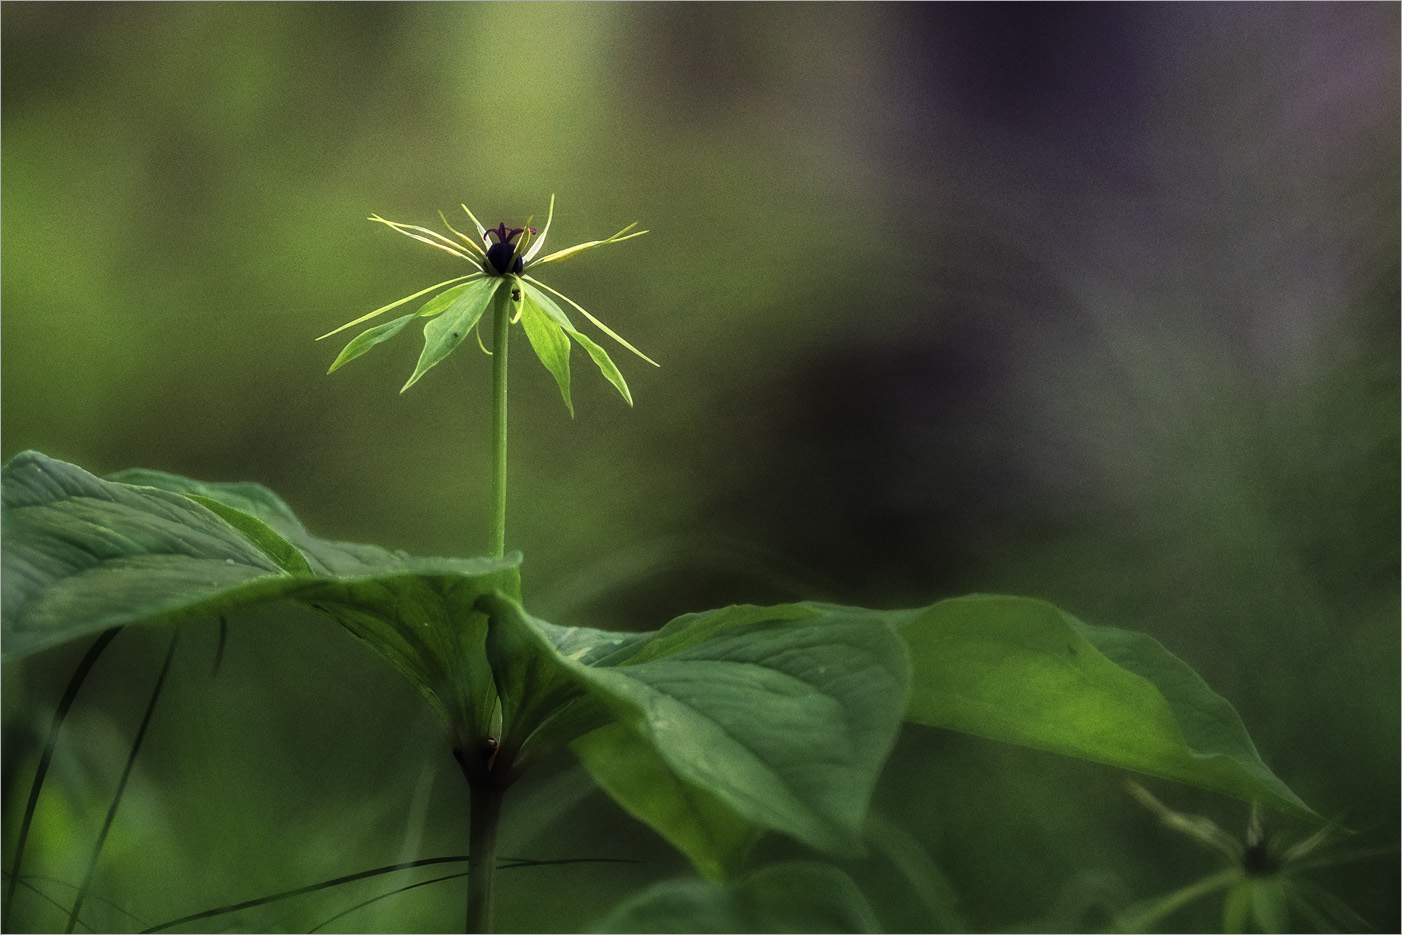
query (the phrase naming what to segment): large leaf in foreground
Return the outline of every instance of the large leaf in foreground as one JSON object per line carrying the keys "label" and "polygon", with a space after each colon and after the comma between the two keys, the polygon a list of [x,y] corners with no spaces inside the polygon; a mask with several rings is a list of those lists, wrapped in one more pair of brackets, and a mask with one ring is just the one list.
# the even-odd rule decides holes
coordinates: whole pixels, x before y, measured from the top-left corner
{"label": "large leaf in foreground", "polygon": [[658,830],[714,880],[722,877],[737,865],[760,832],[776,829],[829,852],[858,851],[868,799],[895,738],[905,697],[908,664],[901,643],[887,626],[867,614],[805,605],[741,606],[679,618],[648,638],[591,648],[585,641],[572,653],[560,652],[561,630],[530,618],[514,601],[493,600],[489,647],[500,682],[502,666],[535,672],[533,685],[522,679],[521,692],[566,694],[566,682],[582,697],[575,703],[606,712],[612,723],[577,740],[573,747],[591,773],[622,806]]}
{"label": "large leaf in foreground", "polygon": [[912,721],[1088,759],[1185,782],[1305,817],[1318,817],[1263,763],[1234,709],[1187,666],[1148,636],[1106,627],[1088,626],[1046,602],[1018,597],[972,596],[939,602],[924,610],[900,612],[889,618],[910,646],[914,677],[906,716]]}
{"label": "large leaf in foreground", "polygon": [[483,654],[486,623],[472,605],[486,592],[518,593],[518,559],[416,559],[374,547],[328,542],[309,535],[282,501],[257,484],[205,484],[156,472],[128,472],[119,476],[141,484],[108,481],[34,451],[17,455],[3,471],[3,647],[6,655],[24,654],[125,624],[172,624],[278,600],[299,602],[345,626],[409,679],[452,728],[486,731],[495,694]]}

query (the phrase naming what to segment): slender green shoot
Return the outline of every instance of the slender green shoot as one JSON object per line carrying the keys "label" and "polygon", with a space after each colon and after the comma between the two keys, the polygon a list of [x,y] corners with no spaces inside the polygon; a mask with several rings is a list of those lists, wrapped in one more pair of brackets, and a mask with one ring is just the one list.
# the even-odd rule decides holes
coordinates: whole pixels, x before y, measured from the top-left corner
{"label": "slender green shoot", "polygon": [[172,635],[167,653],[130,751],[107,814],[94,846],[85,875],[70,911],[66,933],[72,933],[78,923],[78,917],[95,875],[100,855],[113,823],[136,759],[139,753],[174,657],[179,630],[174,630]]}
{"label": "slender green shoot", "polygon": [[493,455],[491,556],[504,557],[507,487],[507,412],[508,390],[507,367],[511,309],[510,288],[499,288],[495,297],[494,324],[492,433],[493,437]]}
{"label": "slender green shoot", "polygon": [[2,929],[11,931],[10,918],[14,903],[15,888],[20,879],[23,858],[32,821],[43,785],[54,755],[59,732],[79,691],[96,661],[122,628],[116,627],[103,632],[88,649],[70,679],[55,711],[31,787],[22,820],[5,894]]}

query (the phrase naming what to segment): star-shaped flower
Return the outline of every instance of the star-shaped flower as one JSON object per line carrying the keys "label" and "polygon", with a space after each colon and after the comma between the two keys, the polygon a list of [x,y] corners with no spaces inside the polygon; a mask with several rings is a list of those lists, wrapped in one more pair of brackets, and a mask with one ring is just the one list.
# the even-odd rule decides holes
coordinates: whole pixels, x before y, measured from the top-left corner
{"label": "star-shaped flower", "polygon": [[[478,239],[460,234],[439,214],[456,240],[426,228],[390,221],[376,215],[370,218],[412,238],[467,261],[473,271],[429,287],[380,308],[320,337],[328,337],[427,294],[438,292],[414,313],[365,330],[346,345],[327,372],[333,371],[398,333],[414,318],[430,318],[424,330],[425,345],[415,370],[400,392],[404,392],[476,330],[483,315],[495,299],[510,303],[511,323],[521,322],[532,348],[555,379],[571,413],[569,358],[571,339],[583,347],[604,375],[631,406],[631,394],[621,373],[603,348],[577,330],[555,299],[559,298],[573,307],[607,335],[649,363],[657,364],[571,299],[530,274],[536,267],[562,260],[601,245],[620,242],[647,232],[633,231],[634,223],[606,239],[583,243],[540,257],[553,217],[554,195],[545,227],[539,232],[529,226],[485,228],[465,205],[461,206],[478,231]],[[478,334],[478,344],[486,351]]]}

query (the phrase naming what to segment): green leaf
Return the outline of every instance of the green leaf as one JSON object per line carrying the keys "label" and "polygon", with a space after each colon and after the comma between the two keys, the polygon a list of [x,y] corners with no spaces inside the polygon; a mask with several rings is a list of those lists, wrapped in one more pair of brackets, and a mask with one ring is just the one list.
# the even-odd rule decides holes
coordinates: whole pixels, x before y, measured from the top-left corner
{"label": "green leaf", "polygon": [[321,340],[362,323],[414,299],[448,285],[477,276],[481,276],[481,273],[473,273],[451,279],[431,286],[381,307],[356,319],[346,323],[319,337],[315,340]]}
{"label": "green leaf", "polygon": [[415,313],[413,317],[430,317],[440,314],[452,306],[468,287],[472,283],[464,283],[446,290],[430,299]]}
{"label": "green leaf", "polygon": [[914,680],[906,716],[912,721],[1088,759],[1181,781],[1307,817],[1318,817],[1264,765],[1231,705],[1210,690],[1192,670],[1149,637],[1108,628],[1087,626],[1044,601],[1015,597],[973,596],[941,602],[891,619],[911,649]]}
{"label": "green leaf", "polygon": [[307,560],[294,546],[260,519],[227,505],[216,499],[196,494],[187,494],[192,500],[209,509],[231,526],[246,536],[284,571],[291,574],[312,574]]}
{"label": "green leaf", "polygon": [[542,309],[531,290],[522,288],[521,321],[529,341],[537,356],[556,380],[570,414],[574,415],[570,392],[570,377],[569,364],[570,344],[558,323]]}
{"label": "green leaf", "polygon": [[[252,484],[209,485],[157,472],[125,472],[122,477],[144,481],[142,486],[99,479],[73,465],[24,451],[3,470],[3,607],[0,611],[4,654],[21,655],[124,624],[172,624],[282,599],[295,602],[334,619],[390,663],[416,686],[454,734],[486,734],[494,710],[495,690],[484,652],[486,619],[473,608],[486,593],[519,594],[518,554],[502,559],[416,559],[379,549],[326,542],[308,535],[283,503],[264,489]],[[291,575],[223,516],[229,516],[268,545],[274,532],[304,556],[311,574]],[[189,497],[190,492],[224,507],[217,512]],[[354,573],[325,574],[329,566]]]}
{"label": "green leaf", "polygon": [[[527,275],[522,278],[527,282],[551,293],[555,296],[569,303],[597,327],[616,341],[642,359],[654,366],[659,366],[656,362],[644,354],[572,299],[555,289]],[[573,330],[572,326],[566,329]]]}
{"label": "green leaf", "polygon": [[421,378],[426,372],[445,358],[464,340],[491,303],[498,288],[509,288],[509,281],[498,277],[489,277],[470,282],[458,297],[446,310],[432,318],[424,328],[425,346],[412,375],[399,392],[404,392]]}
{"label": "green leaf", "polygon": [[718,794],[672,769],[655,741],[619,724],[608,724],[573,743],[572,750],[602,789],[636,819],[648,825],[691,860],[697,871],[708,880],[723,881],[741,866],[767,827],[750,819]]}
{"label": "green leaf", "polygon": [[248,482],[209,483],[148,469],[128,469],[108,476],[107,480],[128,485],[152,487],[178,494],[195,495],[212,499],[257,518],[294,545],[307,561],[312,572],[319,575],[353,575],[400,567],[408,557],[404,552],[392,552],[379,546],[327,541],[310,535],[292,511],[276,494],[259,484]]}
{"label": "green leaf", "polygon": [[579,648],[574,659],[560,653],[543,627],[511,600],[487,599],[492,608],[489,649],[499,640],[511,650],[494,654],[498,666],[534,667],[534,679],[498,673],[498,683],[528,694],[556,691],[567,676],[584,691],[583,705],[594,704],[618,723],[577,739],[573,749],[604,788],[627,809],[680,847],[707,876],[717,879],[737,865],[760,832],[777,829],[823,850],[848,853],[859,849],[867,801],[895,737],[906,689],[907,664],[901,643],[875,614],[811,605],[736,607],[678,618],[648,641]]}
{"label": "green leaf", "polygon": [[605,350],[585,335],[577,331],[571,331],[570,336],[583,347],[594,361],[606,379],[615,386],[627,403],[632,407],[633,401],[629,389],[622,375]]}
{"label": "green leaf", "polygon": [[353,338],[342,350],[328,370],[330,373],[367,352],[375,346],[397,335],[417,315],[412,314],[372,327]]}
{"label": "green leaf", "polygon": [[584,348],[606,379],[615,386],[628,404],[633,405],[632,397],[623,376],[604,349],[587,336],[578,331],[557,303],[540,288],[533,288],[523,282],[523,294],[538,308]]}
{"label": "green leaf", "polygon": [[603,922],[600,932],[706,933],[756,932],[767,933],[878,932],[880,926],[867,900],[850,877],[831,865],[808,862],[791,862],[765,867],[730,885],[683,879],[662,882],[623,904]]}

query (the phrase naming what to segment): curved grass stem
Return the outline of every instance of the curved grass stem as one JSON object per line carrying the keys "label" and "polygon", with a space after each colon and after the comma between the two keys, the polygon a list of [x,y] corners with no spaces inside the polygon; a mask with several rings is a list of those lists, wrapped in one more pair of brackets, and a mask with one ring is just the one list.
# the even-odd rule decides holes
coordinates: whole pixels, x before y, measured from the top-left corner
{"label": "curved grass stem", "polygon": [[0,926],[5,931],[11,931],[10,916],[14,904],[15,888],[20,879],[21,866],[32,821],[48,770],[54,755],[60,729],[89,672],[109,643],[120,632],[121,626],[105,630],[89,648],[71,677],[56,709],[34,777],[23,816],[4,897],[3,921]]}
{"label": "curved grass stem", "polygon": [[160,696],[176,650],[178,630],[172,634],[164,662],[158,676],[142,720],[135,736],[124,768],[105,819],[99,833],[82,882],[70,911],[66,932],[71,933],[75,931],[83,904],[93,881],[104,844],[110,831]]}

